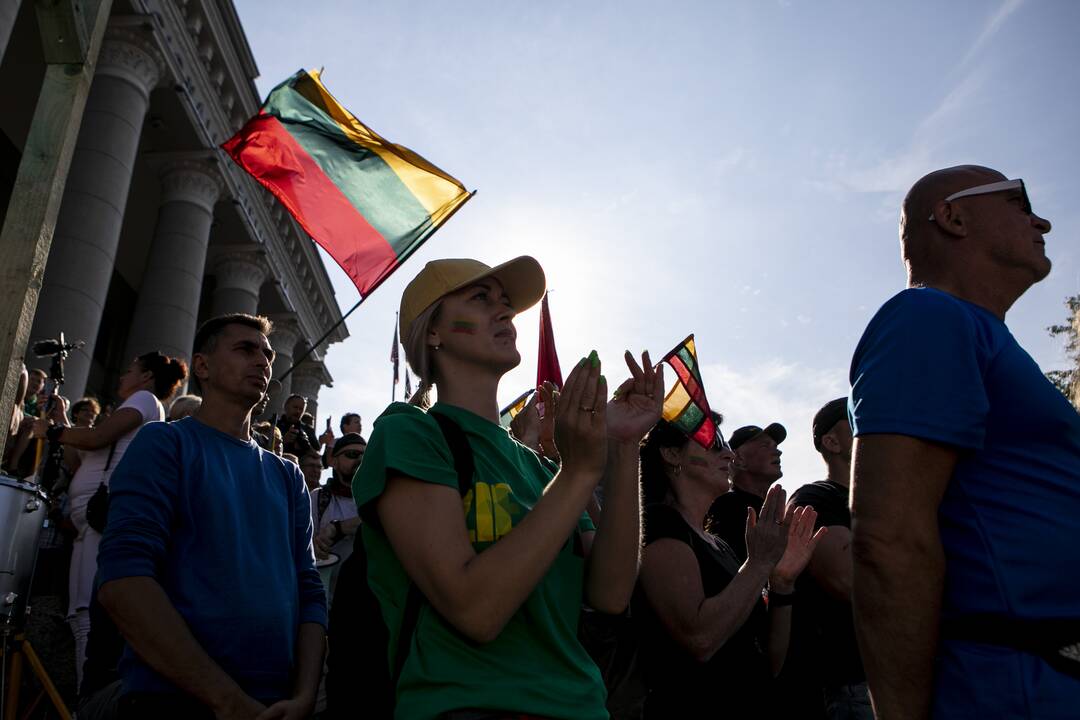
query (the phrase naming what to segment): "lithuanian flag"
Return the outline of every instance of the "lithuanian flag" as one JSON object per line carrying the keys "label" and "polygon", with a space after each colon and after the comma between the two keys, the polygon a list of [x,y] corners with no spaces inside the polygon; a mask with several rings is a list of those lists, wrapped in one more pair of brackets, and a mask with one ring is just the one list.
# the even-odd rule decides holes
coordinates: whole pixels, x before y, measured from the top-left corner
{"label": "lithuanian flag", "polygon": [[717,431],[705,393],[699,370],[694,336],[690,335],[685,341],[671,351],[663,358],[675,371],[677,381],[665,397],[662,415],[663,419],[673,424],[705,448],[711,448],[715,442]]}
{"label": "lithuanian flag", "polygon": [[460,182],[408,149],[387,141],[358,120],[333,97],[321,81],[318,72],[300,71],[272,90],[258,114],[221,146],[236,162],[278,198],[309,235],[334,258],[354,282],[363,297],[368,295],[419,247],[472,195]]}
{"label": "lithuanian flag", "polygon": [[518,397],[500,412],[500,424],[504,427],[509,427],[512,421],[524,408],[527,404],[530,397],[535,391],[535,389],[530,389]]}

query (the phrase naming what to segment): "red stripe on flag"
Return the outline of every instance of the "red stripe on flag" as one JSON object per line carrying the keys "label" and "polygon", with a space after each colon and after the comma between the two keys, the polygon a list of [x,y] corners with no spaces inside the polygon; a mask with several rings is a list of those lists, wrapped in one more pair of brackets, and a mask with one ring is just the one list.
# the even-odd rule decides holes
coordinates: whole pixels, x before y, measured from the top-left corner
{"label": "red stripe on flag", "polygon": [[334,258],[356,285],[362,296],[366,296],[397,264],[398,258],[386,239],[360,214],[348,199],[295,140],[277,119],[260,112],[233,137],[222,145],[223,149],[243,168],[279,199],[309,235]]}
{"label": "red stripe on flag", "polygon": [[693,439],[705,448],[710,448],[715,441],[716,427],[712,419],[711,415],[707,415],[705,419],[693,436]]}
{"label": "red stripe on flag", "polygon": [[673,356],[667,360],[676,373],[691,398],[703,411],[708,412],[709,408],[707,401],[704,396],[701,387],[681,359],[677,356]]}

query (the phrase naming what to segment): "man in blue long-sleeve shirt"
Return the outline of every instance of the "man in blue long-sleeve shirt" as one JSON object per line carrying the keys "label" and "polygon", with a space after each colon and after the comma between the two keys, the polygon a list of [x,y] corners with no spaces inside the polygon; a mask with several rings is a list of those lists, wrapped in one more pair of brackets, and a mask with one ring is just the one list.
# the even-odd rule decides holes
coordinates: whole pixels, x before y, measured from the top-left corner
{"label": "man in blue long-sleeve shirt", "polygon": [[301,718],[310,715],[317,690],[325,645],[326,604],[323,588],[314,564],[309,496],[299,468],[256,446],[249,434],[250,413],[267,388],[273,356],[267,337],[272,327],[266,318],[232,314],[210,320],[197,333],[191,371],[203,389],[203,403],[196,415],[171,424],[153,423],[141,429],[111,478],[109,518],[99,553],[100,600],[128,642],[120,668],[123,683],[122,718]]}

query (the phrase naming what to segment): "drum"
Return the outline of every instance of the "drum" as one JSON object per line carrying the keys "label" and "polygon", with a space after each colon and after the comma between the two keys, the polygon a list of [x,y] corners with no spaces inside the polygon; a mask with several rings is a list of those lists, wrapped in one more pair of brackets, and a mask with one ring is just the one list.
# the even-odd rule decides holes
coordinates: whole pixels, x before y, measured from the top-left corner
{"label": "drum", "polygon": [[45,521],[48,509],[47,498],[39,486],[21,481],[8,475],[0,474],[0,622],[19,623],[25,613],[38,547],[39,535]]}

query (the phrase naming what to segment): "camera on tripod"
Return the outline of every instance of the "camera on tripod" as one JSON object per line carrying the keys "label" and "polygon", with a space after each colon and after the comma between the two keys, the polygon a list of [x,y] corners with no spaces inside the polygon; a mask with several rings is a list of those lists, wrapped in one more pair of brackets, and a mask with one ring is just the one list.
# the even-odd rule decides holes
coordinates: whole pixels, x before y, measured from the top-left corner
{"label": "camera on tripod", "polygon": [[32,344],[32,351],[36,357],[52,357],[52,362],[50,368],[50,378],[58,385],[62,385],[64,381],[63,362],[72,350],[79,349],[85,345],[84,341],[76,341],[72,343],[66,343],[64,333],[60,332],[58,339],[52,339],[37,341]]}
{"label": "camera on tripod", "polygon": [[63,355],[64,357],[72,350],[80,348],[85,344],[82,340],[74,343],[65,343],[63,333],[61,333],[59,339],[54,339],[39,341],[33,343],[32,349],[36,357],[44,357],[56,355]]}

